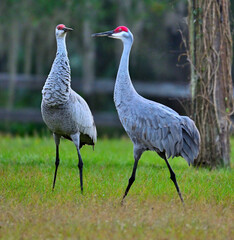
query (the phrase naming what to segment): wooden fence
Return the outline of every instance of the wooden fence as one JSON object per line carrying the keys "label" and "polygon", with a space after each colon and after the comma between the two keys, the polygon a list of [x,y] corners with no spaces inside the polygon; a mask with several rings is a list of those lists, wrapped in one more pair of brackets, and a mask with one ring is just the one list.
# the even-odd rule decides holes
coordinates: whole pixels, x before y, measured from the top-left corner
{"label": "wooden fence", "polygon": [[[178,99],[185,98],[189,98],[189,85],[168,83],[152,83],[140,81],[132,81],[138,93],[146,97],[158,97]],[[32,122],[41,123],[42,119],[40,109],[22,108],[24,109],[13,109],[10,111],[2,107],[0,110],[0,121]],[[46,76],[26,75],[22,74],[18,74],[15,78],[15,87],[16,91],[20,89],[34,90],[38,90],[40,92],[45,82]],[[103,112],[94,112],[95,123],[99,126],[121,126],[118,118],[117,113]],[[91,91],[88,95],[101,94],[113,94],[114,86],[114,79],[102,79],[98,78],[94,83]],[[10,76],[6,73],[0,73],[0,95],[2,91],[7,91],[9,83]],[[72,80],[72,87],[75,91],[79,92],[83,91],[82,83],[80,79],[74,78]]]}

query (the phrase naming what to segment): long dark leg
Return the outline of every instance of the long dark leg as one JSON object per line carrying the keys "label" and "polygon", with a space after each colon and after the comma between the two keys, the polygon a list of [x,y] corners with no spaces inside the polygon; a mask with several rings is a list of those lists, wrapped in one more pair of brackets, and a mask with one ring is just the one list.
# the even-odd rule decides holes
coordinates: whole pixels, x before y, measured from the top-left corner
{"label": "long dark leg", "polygon": [[178,185],[176,180],[176,176],[169,163],[166,157],[165,156],[163,157],[167,165],[170,172],[170,179],[173,181],[177,191],[182,202],[184,205],[184,201]]}
{"label": "long dark leg", "polygon": [[55,166],[55,170],[54,177],[53,186],[52,190],[54,190],[55,185],[56,181],[57,171],[60,161],[59,156],[59,150],[60,136],[59,136],[55,134],[54,133],[54,138],[56,146],[56,155]]}
{"label": "long dark leg", "polygon": [[134,158],[135,160],[132,173],[131,177],[129,178],[129,182],[124,194],[123,198],[122,199],[121,204],[123,204],[124,198],[127,196],[128,192],[130,189],[132,185],[135,180],[136,170],[137,170],[138,162],[142,154],[142,151],[134,148]]}
{"label": "long dark leg", "polygon": [[71,137],[77,149],[78,157],[79,160],[78,165],[79,170],[80,180],[81,193],[83,194],[83,163],[80,152],[79,148],[80,144],[80,135],[78,132],[77,134],[71,135]]}
{"label": "long dark leg", "polygon": [[81,192],[83,195],[83,163],[80,153],[79,149],[76,151],[78,152],[78,156],[79,160],[78,165],[80,177],[80,182]]}

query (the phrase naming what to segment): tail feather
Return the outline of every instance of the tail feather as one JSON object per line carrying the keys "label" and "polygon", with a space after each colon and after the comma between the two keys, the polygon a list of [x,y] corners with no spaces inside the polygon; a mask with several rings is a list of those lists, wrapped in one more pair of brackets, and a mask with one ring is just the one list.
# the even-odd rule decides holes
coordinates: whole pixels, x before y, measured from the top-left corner
{"label": "tail feather", "polygon": [[184,159],[185,158],[189,165],[194,162],[194,159],[196,159],[199,153],[200,143],[200,136],[199,132],[194,123],[191,119],[185,116],[183,116],[182,119],[183,119],[182,126],[183,146],[182,148],[181,155]]}
{"label": "tail feather", "polygon": [[197,152],[198,149],[196,147],[192,149],[194,150],[192,151],[191,152],[191,147],[195,145],[196,145],[195,141],[193,141],[193,140],[188,134],[185,130],[181,131],[183,132],[182,137],[183,135],[183,144],[187,150],[186,152],[190,155],[188,156],[192,156],[190,157],[194,159],[194,157],[195,159],[198,153]]}
{"label": "tail feather", "polygon": [[182,148],[181,155],[188,163],[190,166],[191,160],[190,158],[186,153]]}

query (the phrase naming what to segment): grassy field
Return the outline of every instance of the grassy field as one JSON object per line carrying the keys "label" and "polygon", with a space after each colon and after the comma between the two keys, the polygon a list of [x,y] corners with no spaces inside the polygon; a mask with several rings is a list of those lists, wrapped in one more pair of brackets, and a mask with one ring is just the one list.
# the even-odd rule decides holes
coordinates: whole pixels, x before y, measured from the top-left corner
{"label": "grassy field", "polygon": [[[126,199],[124,206],[120,205],[121,198],[127,185],[132,169],[133,163],[132,144],[128,139],[114,140],[99,140],[93,152],[91,147],[84,147],[81,151],[84,162],[84,197],[80,193],[76,151],[74,145],[70,142],[65,140],[61,142],[60,152],[61,162],[59,166],[55,191],[51,192],[54,170],[55,148],[53,138],[14,138],[1,136],[0,142],[0,239],[116,239],[120,240],[127,239],[233,239],[234,233],[234,178],[232,169],[225,169],[210,171],[206,169],[199,170],[187,166],[186,161],[180,158],[170,160],[171,165],[174,170],[185,201],[185,209],[182,205],[172,182],[169,177],[169,173],[165,163],[155,153],[149,152],[144,153],[139,163],[136,179]],[[232,152],[232,167],[234,160],[234,156]],[[231,142],[234,150],[234,141]]]}

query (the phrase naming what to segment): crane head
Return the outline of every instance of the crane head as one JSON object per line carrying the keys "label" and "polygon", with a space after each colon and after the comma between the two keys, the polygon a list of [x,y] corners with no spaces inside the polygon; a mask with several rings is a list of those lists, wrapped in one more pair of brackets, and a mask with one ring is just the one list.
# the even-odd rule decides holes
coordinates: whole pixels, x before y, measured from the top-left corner
{"label": "crane head", "polygon": [[129,39],[133,40],[133,36],[129,29],[127,27],[123,26],[120,26],[114,29],[114,30],[98,33],[96,33],[92,34],[92,37],[102,37],[106,36],[112,38],[121,39],[119,40],[126,41],[124,40]]}
{"label": "crane head", "polygon": [[55,31],[56,37],[63,37],[65,36],[67,32],[72,31],[74,30],[71,28],[66,27],[64,24],[59,24],[58,26],[57,24]]}

